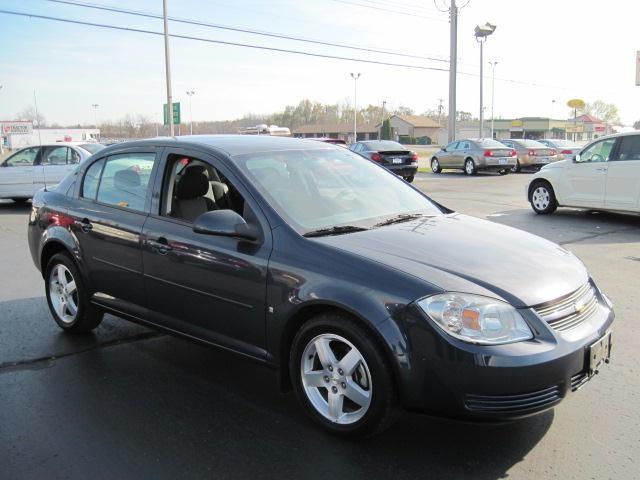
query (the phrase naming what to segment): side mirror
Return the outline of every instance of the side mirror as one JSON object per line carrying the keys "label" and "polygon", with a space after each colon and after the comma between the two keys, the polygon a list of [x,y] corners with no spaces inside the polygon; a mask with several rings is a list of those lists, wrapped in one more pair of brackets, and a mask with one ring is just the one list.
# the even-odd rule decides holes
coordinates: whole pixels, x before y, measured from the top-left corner
{"label": "side mirror", "polygon": [[193,225],[193,231],[196,233],[219,236],[223,236],[240,238],[251,241],[256,241],[259,237],[259,231],[257,226],[248,224],[239,214],[232,210],[224,209],[226,210],[215,210],[204,213],[197,217]]}
{"label": "side mirror", "polygon": [[580,154],[575,154],[572,159],[573,163],[580,162]]}
{"label": "side mirror", "polygon": [[446,147],[442,147],[441,149],[444,153],[445,152],[447,151]]}

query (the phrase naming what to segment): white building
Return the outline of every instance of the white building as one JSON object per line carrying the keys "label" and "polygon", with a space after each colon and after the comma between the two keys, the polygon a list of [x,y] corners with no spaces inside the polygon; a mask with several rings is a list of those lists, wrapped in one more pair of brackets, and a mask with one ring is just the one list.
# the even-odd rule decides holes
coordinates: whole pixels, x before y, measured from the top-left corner
{"label": "white building", "polygon": [[9,132],[2,134],[2,141],[4,147],[15,150],[15,149],[40,144],[60,142],[95,142],[99,141],[100,135],[100,130],[95,128],[44,128],[40,129],[32,129],[32,131],[26,133],[20,132]]}

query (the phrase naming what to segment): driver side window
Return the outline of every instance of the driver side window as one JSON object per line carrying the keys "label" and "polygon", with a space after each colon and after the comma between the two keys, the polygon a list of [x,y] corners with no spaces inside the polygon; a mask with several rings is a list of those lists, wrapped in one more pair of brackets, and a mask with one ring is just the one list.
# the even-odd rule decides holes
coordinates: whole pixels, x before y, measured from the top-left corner
{"label": "driver side window", "polygon": [[606,162],[610,161],[611,152],[616,141],[616,139],[614,138],[609,139],[598,142],[585,149],[576,160],[577,163],[583,163]]}
{"label": "driver side window", "polygon": [[452,142],[446,146],[446,150],[448,151],[452,151],[456,149],[456,145],[457,146],[459,142]]}

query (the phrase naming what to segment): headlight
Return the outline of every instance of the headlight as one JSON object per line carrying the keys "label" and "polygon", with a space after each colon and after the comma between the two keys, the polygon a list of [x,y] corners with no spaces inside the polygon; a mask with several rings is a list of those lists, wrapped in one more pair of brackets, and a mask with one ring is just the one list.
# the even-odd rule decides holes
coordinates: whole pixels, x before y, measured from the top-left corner
{"label": "headlight", "polygon": [[443,330],[450,335],[463,341],[480,344],[493,345],[517,342],[533,338],[532,332],[518,311],[509,304],[492,298],[469,294],[453,293],[445,293],[423,298],[417,302],[424,312]]}

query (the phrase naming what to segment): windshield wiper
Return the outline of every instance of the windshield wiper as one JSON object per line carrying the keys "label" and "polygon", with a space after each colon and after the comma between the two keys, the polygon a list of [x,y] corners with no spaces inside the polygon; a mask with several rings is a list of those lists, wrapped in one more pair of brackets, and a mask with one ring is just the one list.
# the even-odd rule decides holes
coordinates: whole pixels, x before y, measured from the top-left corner
{"label": "windshield wiper", "polygon": [[373,225],[373,228],[378,227],[399,223],[412,220],[420,217],[425,216],[422,214],[400,214],[396,216],[383,221]]}
{"label": "windshield wiper", "polygon": [[349,225],[345,225],[343,226],[336,226],[314,230],[306,233],[302,236],[309,237],[314,237],[343,234],[368,230],[368,228]]}

